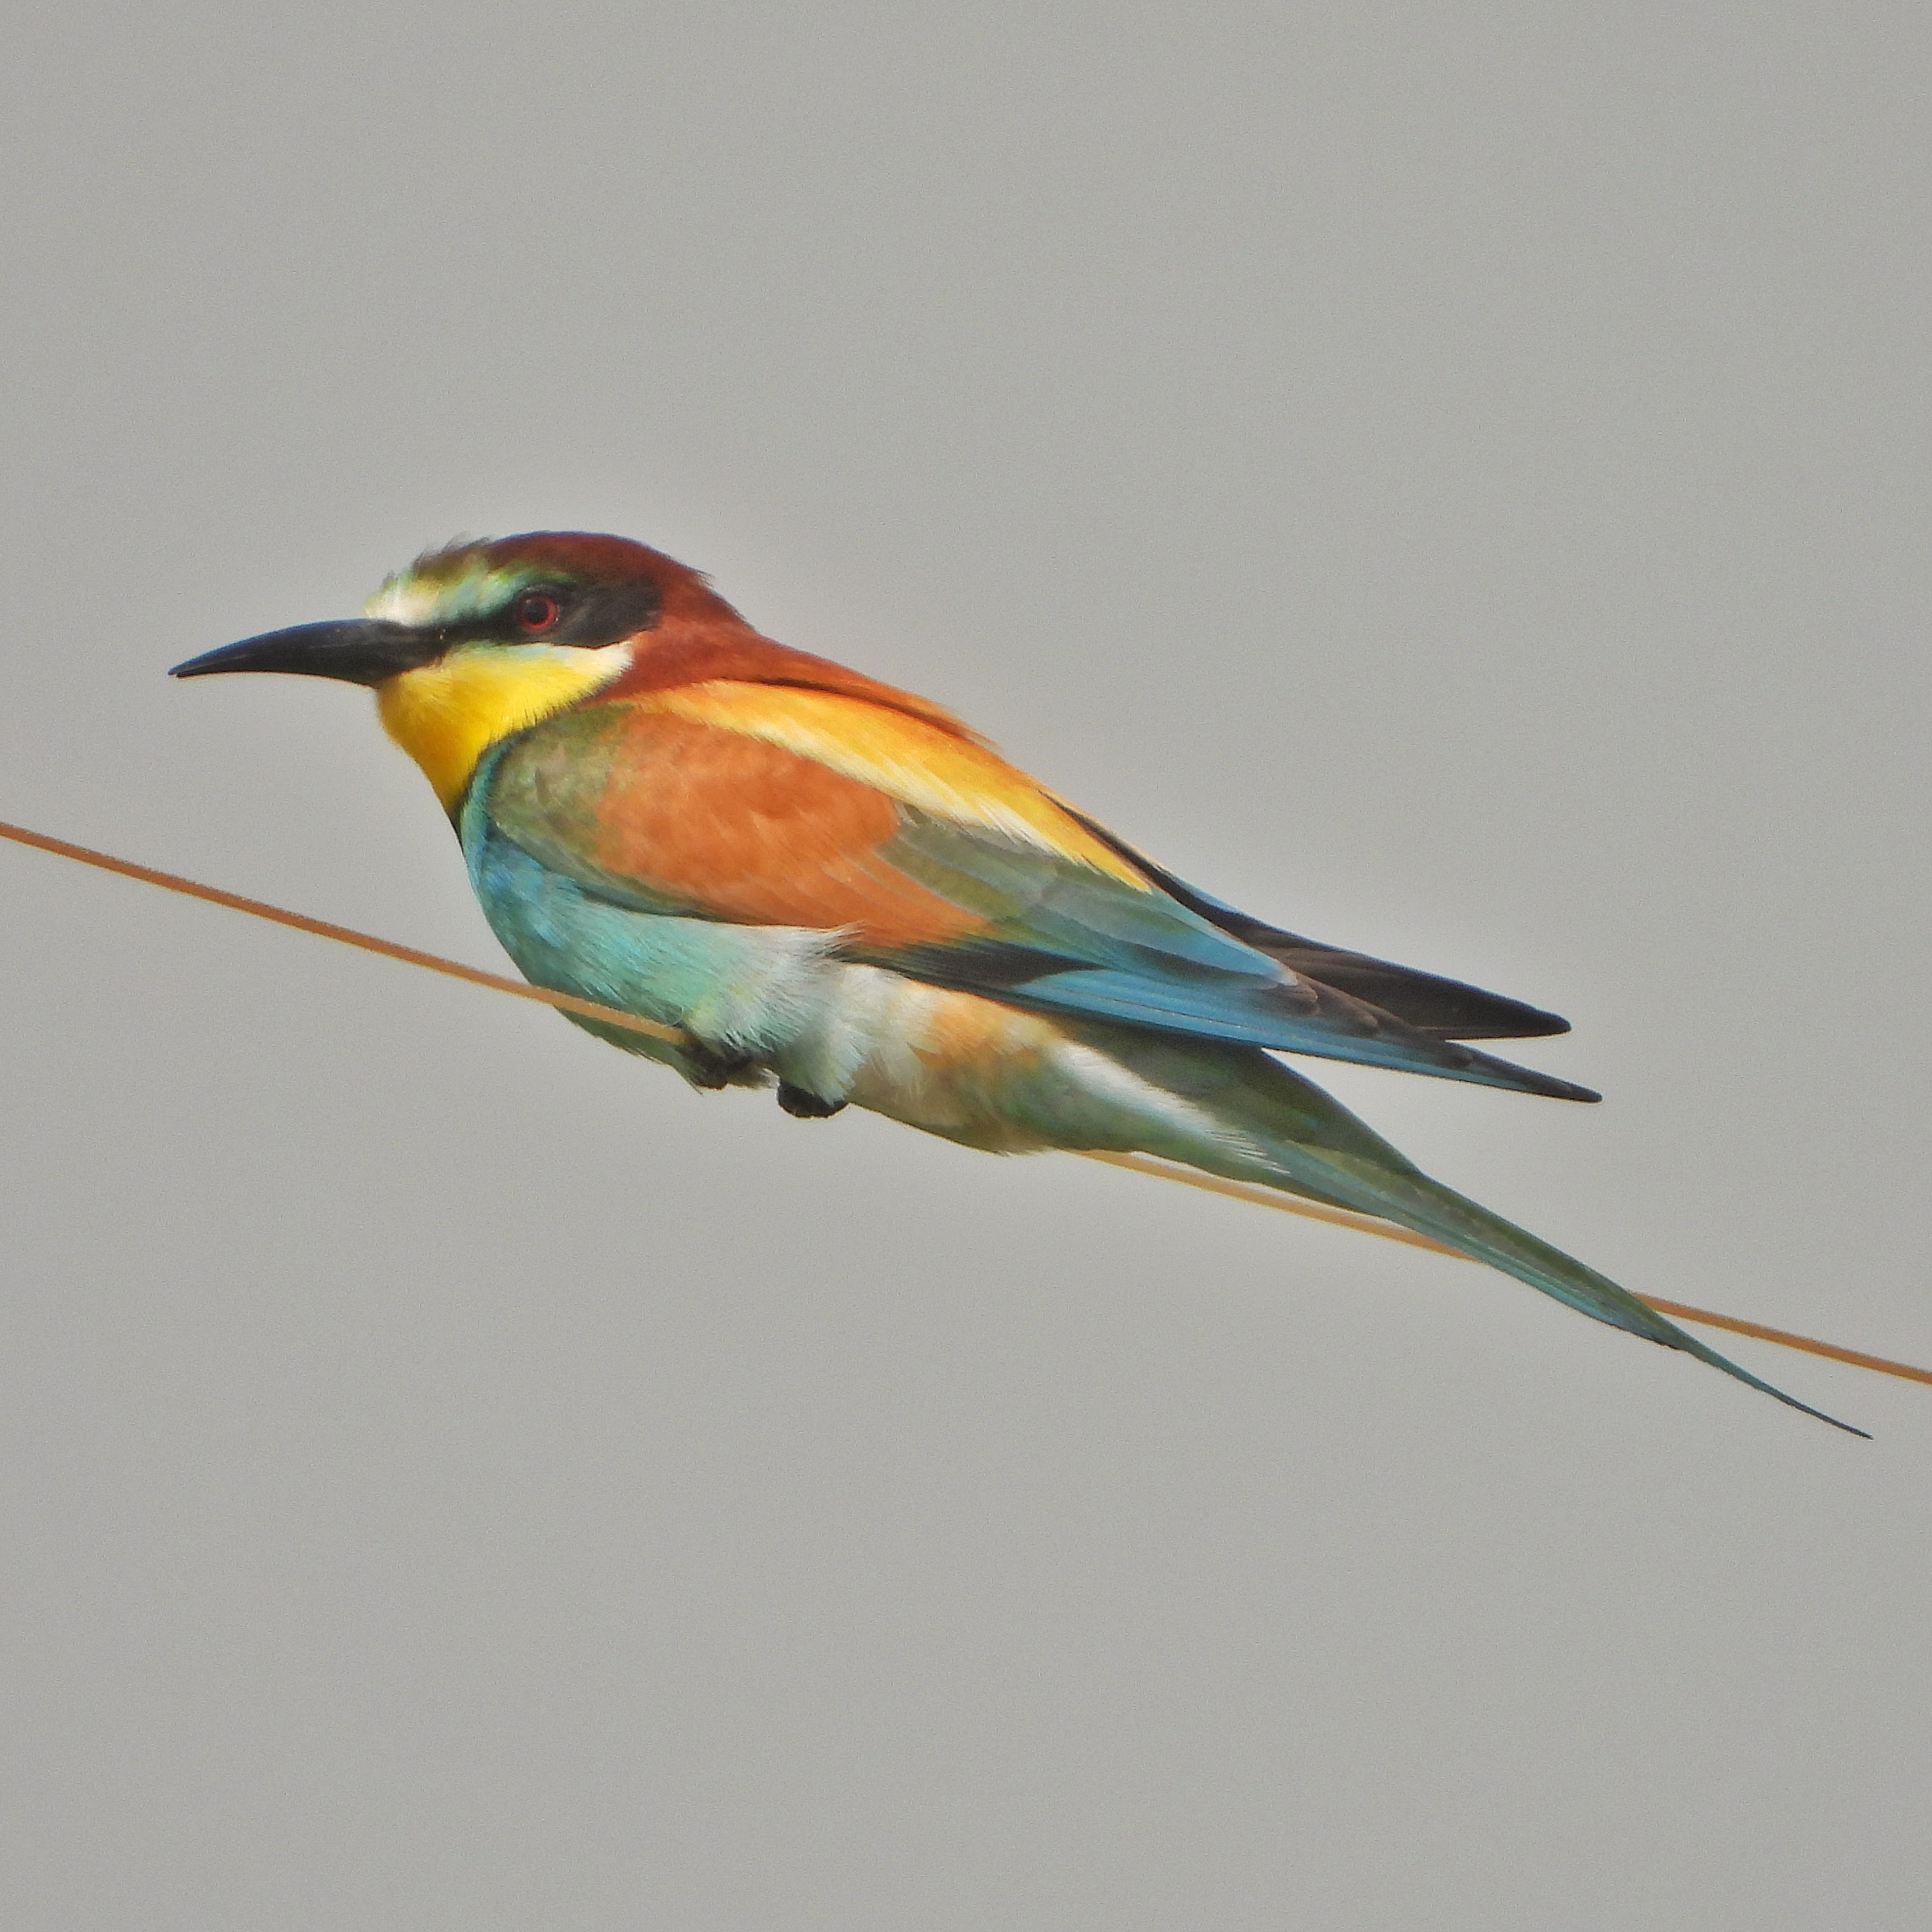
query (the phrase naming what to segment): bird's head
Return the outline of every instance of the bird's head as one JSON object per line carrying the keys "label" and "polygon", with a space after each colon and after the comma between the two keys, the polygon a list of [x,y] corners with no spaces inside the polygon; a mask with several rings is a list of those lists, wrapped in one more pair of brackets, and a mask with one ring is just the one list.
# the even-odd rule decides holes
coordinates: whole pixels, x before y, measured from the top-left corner
{"label": "bird's head", "polygon": [[742,624],[697,572],[645,546],[616,536],[536,532],[496,540],[460,542],[428,554],[386,581],[368,602],[362,618],[300,626],[231,644],[173,668],[178,678],[244,671],[283,672],[335,679],[374,688],[383,728],[421,765],[447,808],[454,812],[478,760],[491,743],[606,688],[630,668],[647,634],[659,628]]}

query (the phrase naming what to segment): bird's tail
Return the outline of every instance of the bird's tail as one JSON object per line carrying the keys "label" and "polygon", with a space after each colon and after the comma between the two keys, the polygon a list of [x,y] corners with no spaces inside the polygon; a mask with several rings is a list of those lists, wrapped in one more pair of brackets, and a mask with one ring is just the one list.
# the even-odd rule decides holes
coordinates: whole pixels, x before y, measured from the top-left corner
{"label": "bird's tail", "polygon": [[1088,1090],[1078,1098],[1064,1087],[1055,1138],[1064,1147],[1070,1129],[1084,1145],[1155,1154],[1230,1179],[1260,1183],[1319,1202],[1376,1216],[1431,1238],[1518,1279],[1597,1320],[1687,1354],[1792,1407],[1857,1436],[1865,1433],[1811,1408],[1730,1361],[1607,1278],[1428,1177],[1321,1089],[1259,1049],[1223,1047],[1124,1029],[1082,1028],[1074,1049],[1112,1064],[1102,1078],[1071,1083]]}

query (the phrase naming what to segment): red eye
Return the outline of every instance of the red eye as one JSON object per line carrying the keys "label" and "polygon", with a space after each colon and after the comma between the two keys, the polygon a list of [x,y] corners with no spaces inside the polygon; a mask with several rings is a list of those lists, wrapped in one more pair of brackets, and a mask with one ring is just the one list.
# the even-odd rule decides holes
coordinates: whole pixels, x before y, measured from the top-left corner
{"label": "red eye", "polygon": [[512,614],[520,628],[534,634],[546,629],[556,622],[561,610],[558,598],[546,591],[530,591],[518,596],[512,608]]}

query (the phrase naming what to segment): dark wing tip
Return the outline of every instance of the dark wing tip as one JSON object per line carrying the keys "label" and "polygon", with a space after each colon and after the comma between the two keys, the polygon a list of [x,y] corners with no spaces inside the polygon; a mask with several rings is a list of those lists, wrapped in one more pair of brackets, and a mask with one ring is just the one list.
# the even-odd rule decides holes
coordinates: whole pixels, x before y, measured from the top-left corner
{"label": "dark wing tip", "polygon": [[1589,1104],[1600,1104],[1604,1096],[1601,1093],[1579,1084],[1564,1082],[1552,1078],[1544,1090],[1548,1096]]}
{"label": "dark wing tip", "polygon": [[1603,1096],[1594,1090],[1509,1061],[1412,1024],[1403,1018],[1316,980],[1295,976],[1280,990],[1283,1004],[1297,992],[1314,994],[1318,1011],[1342,1036],[1385,1041],[1402,1049],[1407,1057],[1400,1064],[1408,1070],[1461,1079],[1536,1096],[1589,1103],[1599,1102]]}
{"label": "dark wing tip", "polygon": [[1468,1064],[1492,1076],[1502,1076],[1496,1084],[1505,1084],[1517,1090],[1540,1096],[1592,1104],[1601,1102],[1603,1096],[1600,1092],[1472,1049],[1468,1049]]}
{"label": "dark wing tip", "polygon": [[1532,1037],[1556,1036],[1571,1032],[1572,1024],[1567,1018],[1525,1006],[1515,1023],[1520,1030],[1512,1035],[1493,1036]]}
{"label": "dark wing tip", "polygon": [[[1567,1019],[1518,1000],[1487,992],[1472,984],[1304,938],[1240,911],[1184,881],[1131,847],[1102,824],[1062,802],[1063,808],[1105,845],[1140,872],[1150,884],[1209,923],[1275,961],[1295,974],[1393,1016],[1417,1033],[1451,1040],[1552,1036],[1571,1030]],[[1580,1088],[1568,1097],[1586,1097]]]}
{"label": "dark wing tip", "polygon": [[1391,1013],[1419,1031],[1457,1040],[1546,1037],[1568,1034],[1573,1029],[1566,1018],[1461,982],[1340,949],[1264,932],[1241,936],[1290,969]]}

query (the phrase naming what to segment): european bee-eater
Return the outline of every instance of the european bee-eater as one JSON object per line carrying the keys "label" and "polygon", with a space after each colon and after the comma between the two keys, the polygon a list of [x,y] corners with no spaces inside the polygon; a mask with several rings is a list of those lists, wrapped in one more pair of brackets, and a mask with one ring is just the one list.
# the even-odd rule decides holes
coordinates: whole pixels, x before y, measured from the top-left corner
{"label": "european bee-eater", "polygon": [[359,620],[309,624],[235,643],[176,668],[178,677],[238,671],[296,672],[373,687],[382,727],[423,770],[458,832],[473,886],[496,936],[530,980],[680,1029],[681,1046],[577,1019],[616,1046],[672,1064],[696,1088],[772,1086],[788,1113],[822,1118],[852,1103],[972,1147],[1009,1153],[1049,1148],[1144,1152],[1396,1222],[1495,1266],[1597,1319],[1681,1351],[1816,1415],[1707,1347],[1613,1282],[1430,1179],[1274,1052],[1332,1058],[1578,1101],[1597,1095],[1461,1043],[1564,1032],[1567,1022],[1524,1004],[1276,929],[1180,880],[1000,756],[985,740],[937,704],[760,635],[694,571],[638,543],[609,536],[542,532],[437,550],[384,583]]}

